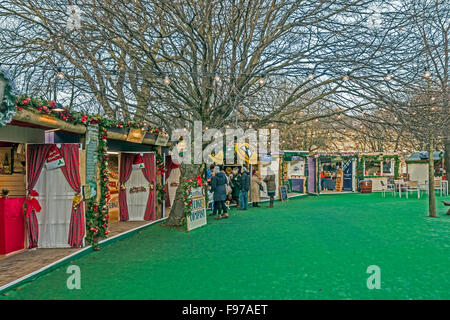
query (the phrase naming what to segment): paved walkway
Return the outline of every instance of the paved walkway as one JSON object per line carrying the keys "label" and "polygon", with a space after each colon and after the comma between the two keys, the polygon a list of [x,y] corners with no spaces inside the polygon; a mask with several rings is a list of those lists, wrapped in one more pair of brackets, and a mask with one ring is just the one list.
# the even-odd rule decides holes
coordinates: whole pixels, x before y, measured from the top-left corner
{"label": "paved walkway", "polygon": [[[42,268],[56,261],[83,249],[84,248],[77,248],[39,249],[31,250],[26,249],[19,252],[8,255],[0,255],[0,287]],[[111,223],[109,227],[110,237],[120,234],[140,226],[150,223],[149,221],[130,221],[126,222]]]}

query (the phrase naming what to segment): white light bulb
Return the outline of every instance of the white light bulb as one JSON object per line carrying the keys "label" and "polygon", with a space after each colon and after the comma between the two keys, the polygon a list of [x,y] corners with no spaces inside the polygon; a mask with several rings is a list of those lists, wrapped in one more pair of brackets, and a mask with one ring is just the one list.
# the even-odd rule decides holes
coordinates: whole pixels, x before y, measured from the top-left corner
{"label": "white light bulb", "polygon": [[169,85],[170,84],[170,80],[168,76],[167,75],[163,81],[165,85]]}

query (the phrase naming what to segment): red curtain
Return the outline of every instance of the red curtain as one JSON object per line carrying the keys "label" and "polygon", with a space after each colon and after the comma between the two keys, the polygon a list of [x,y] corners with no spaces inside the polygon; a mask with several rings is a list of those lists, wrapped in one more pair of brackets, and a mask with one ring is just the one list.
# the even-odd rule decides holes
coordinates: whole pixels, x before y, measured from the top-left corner
{"label": "red curtain", "polygon": [[[62,166],[61,169],[67,181],[73,190],[79,195],[81,191],[81,182],[79,168],[79,158],[78,145],[70,144],[63,144],[60,149],[61,154],[63,157],[65,162],[65,166]],[[77,205],[72,207],[68,239],[68,242],[71,247],[78,247],[82,246],[85,233],[85,224],[82,201]]]}
{"label": "red curtain", "polygon": [[[167,181],[169,177],[172,170],[180,167],[180,164],[176,164],[172,161],[172,157],[168,155],[165,158],[165,181]],[[167,184],[166,186],[166,194],[165,205],[167,208],[171,207],[169,193],[169,189]]]}
{"label": "red curtain", "polygon": [[155,157],[154,153],[144,153],[143,159],[145,167],[141,170],[149,183],[149,190],[149,196],[144,216],[144,220],[148,221],[152,221],[156,219],[155,204],[156,184],[155,161]]}
{"label": "red curtain", "polygon": [[[47,155],[50,149],[51,145],[28,145],[27,156],[27,166],[28,194],[32,191],[37,182],[41,172],[46,160]],[[28,230],[29,248],[33,248],[38,246],[38,235],[39,237],[38,222],[34,208],[30,214],[26,216],[26,221]]]}
{"label": "red curtain", "polygon": [[135,155],[136,154],[121,153],[120,165],[119,188],[119,199],[120,221],[128,221],[129,219],[127,202],[125,184],[128,180],[132,172],[132,165]]}

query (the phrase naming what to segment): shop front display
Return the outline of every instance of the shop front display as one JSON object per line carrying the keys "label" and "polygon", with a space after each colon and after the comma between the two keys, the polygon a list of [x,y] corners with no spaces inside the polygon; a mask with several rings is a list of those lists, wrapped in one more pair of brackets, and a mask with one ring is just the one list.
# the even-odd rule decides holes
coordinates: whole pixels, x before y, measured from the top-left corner
{"label": "shop front display", "polygon": [[321,193],[352,192],[356,191],[357,188],[356,183],[357,154],[350,152],[318,152],[311,154],[308,158],[308,170],[309,174],[308,179],[308,192],[317,194]]}
{"label": "shop front display", "polygon": [[120,156],[119,187],[119,199],[120,221],[151,221],[156,220],[156,162],[154,153],[128,153],[122,152]]}
{"label": "shop front display", "polygon": [[41,208],[40,212],[34,209],[27,211],[27,225],[29,232],[29,247],[51,248],[72,247],[80,247],[84,245],[85,225],[84,207],[82,202],[79,151],[79,144],[44,144],[42,145],[28,145],[27,158],[27,178],[29,195],[37,194],[36,198]]}
{"label": "shop front display", "polygon": [[284,182],[288,184],[290,192],[295,193],[306,193],[307,185],[306,186],[307,168],[307,159],[308,151],[292,150],[284,150],[283,153],[281,166],[282,172],[282,177],[284,178]]}
{"label": "shop front display", "polygon": [[371,153],[363,153],[359,154],[358,173],[358,181],[367,180],[371,180],[371,190],[376,192],[378,191],[382,191],[385,186],[393,182],[394,179],[398,179],[399,175],[399,167],[400,163],[399,156],[395,154]]}

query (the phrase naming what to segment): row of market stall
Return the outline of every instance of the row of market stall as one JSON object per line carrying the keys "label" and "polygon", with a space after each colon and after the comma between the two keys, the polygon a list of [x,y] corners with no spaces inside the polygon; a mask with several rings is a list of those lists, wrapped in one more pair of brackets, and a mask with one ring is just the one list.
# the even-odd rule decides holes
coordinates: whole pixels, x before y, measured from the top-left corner
{"label": "row of market stall", "polygon": [[[27,96],[16,96],[12,94],[11,82],[0,72],[0,188],[2,192],[0,199],[0,254],[6,254],[26,248],[50,248],[81,247],[87,244],[94,246],[109,234],[109,225],[123,221],[155,221],[167,217],[180,183],[180,168],[169,156],[170,143],[167,134],[143,121],[120,121],[73,111],[55,102]],[[383,181],[405,175],[427,179],[426,159],[422,153],[412,158],[410,169],[401,170],[402,165],[399,156],[394,154],[339,152],[313,152],[294,150],[284,150],[274,154],[260,154],[244,161],[245,167],[263,177],[272,171],[276,176],[276,198],[307,193],[318,194],[334,192],[358,192],[359,181],[369,178],[373,181],[373,191],[377,191]],[[436,153],[436,175],[442,174],[442,153]],[[230,174],[234,166],[225,165],[225,172]],[[260,191],[262,199],[267,198],[267,189]]]}
{"label": "row of market stall", "polygon": [[[0,204],[0,210],[3,221],[1,255],[28,247],[52,248],[84,246],[87,239],[92,244],[108,234],[108,224],[124,221],[154,221],[167,216],[166,208],[170,208],[179,184],[180,171],[168,155],[168,136],[142,124],[103,123],[97,118],[88,118],[89,124],[68,122],[51,113],[43,114],[20,106],[32,102],[23,99],[10,122],[0,128],[0,184],[3,194]],[[311,193],[316,194],[358,191],[358,181],[370,178],[373,183],[373,191],[381,190],[381,183],[400,176],[400,161],[398,155],[373,154],[361,154],[346,152],[324,152],[310,153],[306,151],[286,150],[276,154],[262,157],[254,164],[247,164],[251,173],[255,169],[259,176],[265,176],[269,169],[275,173],[277,185],[276,198],[281,198],[282,188],[291,195]],[[407,174],[422,179],[427,179],[426,158],[413,158],[406,170]],[[442,167],[440,155],[436,153],[437,158],[436,175]],[[225,166],[225,172],[230,173],[233,166]],[[260,195],[262,199],[267,198],[265,188]],[[22,219],[25,207],[27,215]],[[30,108],[41,105],[43,101]]]}
{"label": "row of market stall", "polygon": [[[333,193],[356,192],[360,190],[360,182],[364,180],[371,180],[371,190],[375,192],[382,191],[389,181],[402,178],[422,182],[428,180],[428,153],[424,152],[413,153],[410,157],[402,160],[400,154],[348,152],[312,152],[297,150],[283,150],[273,155],[262,154],[253,162],[244,163],[250,172],[256,171],[259,177],[264,177],[269,170],[275,173],[277,185],[276,197],[281,198],[282,188],[286,188],[288,194],[320,194]],[[435,176],[442,176],[444,168],[443,159],[443,152],[434,152]],[[225,173],[230,174],[234,166],[225,166]],[[267,198],[266,190],[261,190],[260,198]]]}
{"label": "row of market stall", "polygon": [[119,121],[72,111],[53,101],[27,96],[14,96],[11,83],[4,73],[0,73],[1,90],[0,107],[0,254],[6,254],[26,248],[57,248],[80,247],[90,244],[94,246],[109,233],[109,225],[122,221],[155,221],[167,216],[166,203],[168,199],[165,182],[166,162],[169,146],[168,135],[158,128],[151,126],[144,121]]}
{"label": "row of market stall", "polygon": [[144,123],[105,122],[100,118],[85,116],[86,124],[67,121],[57,116],[54,109],[46,115],[37,110],[31,110],[43,105],[50,107],[47,102],[39,101],[29,108],[20,106],[33,103],[26,98],[19,104],[17,111],[8,123],[0,128],[0,187],[3,191],[0,201],[1,235],[0,254],[5,254],[28,247],[51,248],[78,247],[84,246],[86,240],[91,244],[95,244],[109,233],[107,225],[121,221],[153,221],[166,217],[165,204],[167,196],[164,179],[165,163],[164,158],[168,152],[168,136],[158,129],[149,127]]}

